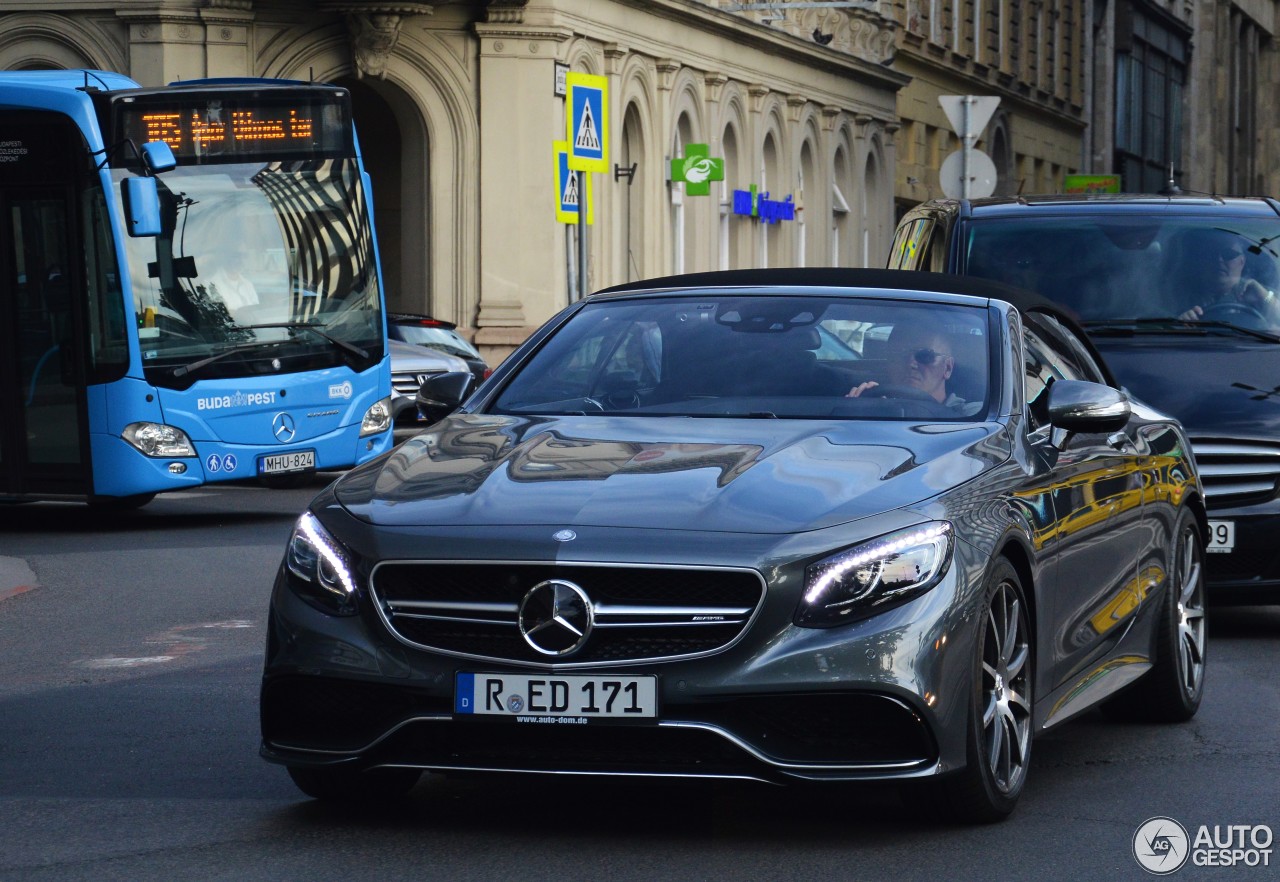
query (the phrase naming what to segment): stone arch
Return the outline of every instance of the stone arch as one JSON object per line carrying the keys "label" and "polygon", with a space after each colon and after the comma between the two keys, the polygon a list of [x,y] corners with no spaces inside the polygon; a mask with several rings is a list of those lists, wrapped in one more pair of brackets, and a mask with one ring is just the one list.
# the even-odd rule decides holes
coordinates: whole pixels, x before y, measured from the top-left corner
{"label": "stone arch", "polygon": [[891,204],[891,195],[888,185],[889,170],[881,132],[875,130],[868,139],[866,154],[862,161],[862,175],[860,201],[861,208],[859,225],[862,229],[862,241],[861,256],[863,266],[874,267],[883,264],[882,255],[887,255],[888,248],[887,209]]}
{"label": "stone arch", "polygon": [[723,213],[718,220],[722,227],[717,238],[717,253],[720,265],[729,268],[743,268],[747,263],[745,258],[750,252],[750,222],[733,212],[733,191],[740,189],[748,189],[752,181],[752,137],[744,96],[739,84],[733,82],[726,84],[721,96],[718,118],[713,125],[725,166],[725,176],[722,193],[716,195],[728,204],[716,207]]}
{"label": "stone arch", "polygon": [[[478,211],[474,195],[478,187],[479,134],[475,108],[464,102],[472,91],[456,63],[407,32],[402,34],[395,53],[388,59],[383,78],[359,80],[385,102],[398,126],[400,136],[399,169],[382,170],[400,183],[399,291],[388,291],[388,303],[417,312],[426,312],[474,329],[479,307],[478,267],[466,256],[476,254],[479,246]],[[335,26],[292,32],[293,40],[283,39],[263,56],[261,75],[332,82],[350,81],[355,75],[348,36]]]}
{"label": "stone arch", "polygon": [[812,113],[802,115],[797,132],[793,179],[797,182],[796,192],[797,210],[796,214],[797,234],[795,238],[797,251],[796,265],[818,266],[825,264],[825,219],[829,202],[829,178],[820,135]]}
{"label": "stone arch", "polygon": [[45,69],[69,69],[86,68],[128,73],[128,60],[122,46],[94,22],[60,15],[11,13],[1,16],[4,26],[0,34],[0,70]]}
{"label": "stone arch", "polygon": [[852,209],[858,197],[853,173],[855,156],[851,134],[847,126],[839,125],[834,132],[831,165],[832,204],[830,217],[828,250],[830,263],[834,266],[854,266],[853,244],[856,224]]}
{"label": "stone arch", "polygon": [[[709,197],[687,197],[684,184],[671,182],[668,191],[671,209],[673,269],[684,272],[709,269],[710,263],[707,245],[711,232]],[[665,147],[667,156],[674,158],[685,155],[684,150],[687,144],[709,142],[705,109],[698,81],[690,69],[685,68],[678,73],[673,83],[670,101],[670,132]]]}
{"label": "stone arch", "polygon": [[1010,121],[1008,115],[1001,113],[996,116],[988,130],[987,146],[997,174],[994,196],[1010,196],[1016,193],[1017,185],[1010,134]]}
{"label": "stone arch", "polygon": [[631,280],[660,274],[661,236],[654,232],[662,227],[656,219],[661,217],[663,193],[660,182],[665,179],[662,163],[662,145],[655,122],[655,101],[656,85],[651,67],[639,56],[630,55],[617,76],[616,130],[619,134],[615,147],[620,165],[629,167],[634,162],[636,170],[631,180],[608,181],[606,188],[618,197],[614,213],[620,223],[614,224],[615,268],[608,277]]}

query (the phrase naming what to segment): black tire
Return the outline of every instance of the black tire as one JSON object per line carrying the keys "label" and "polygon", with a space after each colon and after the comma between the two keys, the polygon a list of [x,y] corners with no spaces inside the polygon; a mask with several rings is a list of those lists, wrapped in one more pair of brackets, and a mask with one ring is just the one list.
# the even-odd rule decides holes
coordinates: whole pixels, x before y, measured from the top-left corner
{"label": "black tire", "polygon": [[1034,648],[1024,591],[1018,574],[1007,560],[1000,558],[988,576],[984,592],[974,654],[969,711],[967,761],[964,770],[937,781],[938,808],[944,817],[966,823],[988,823],[1002,820],[1012,813],[1022,792],[1030,759],[1032,735],[1032,669]]}
{"label": "black tire", "polygon": [[1190,511],[1182,510],[1175,525],[1170,558],[1171,570],[1156,626],[1153,668],[1128,689],[1103,704],[1104,714],[1112,719],[1126,721],[1176,723],[1191,719],[1198,710],[1204,691],[1206,616],[1204,573],[1204,541],[1197,521]]}
{"label": "black tire", "polygon": [[419,769],[384,768],[361,771],[345,767],[301,767],[289,766],[287,770],[294,783],[303,793],[315,799],[327,801],[360,802],[364,803],[395,800],[404,796],[412,790],[422,776]]}

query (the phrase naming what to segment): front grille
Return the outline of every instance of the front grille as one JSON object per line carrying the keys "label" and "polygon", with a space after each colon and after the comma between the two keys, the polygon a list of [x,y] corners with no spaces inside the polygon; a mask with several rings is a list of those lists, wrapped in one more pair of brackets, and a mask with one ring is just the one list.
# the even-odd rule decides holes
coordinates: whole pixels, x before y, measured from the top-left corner
{"label": "front grille", "polygon": [[1192,448],[1204,487],[1207,505],[1211,510],[1266,501],[1274,497],[1280,474],[1280,445],[1250,441],[1224,439],[1192,438]]}
{"label": "front grille", "polygon": [[[384,622],[402,640],[417,647],[464,656],[523,664],[563,667],[686,657],[720,651],[741,636],[764,595],[764,584],[759,574],[751,570],[678,568],[619,565],[513,563],[389,562],[378,565],[371,576],[372,593]],[[578,585],[589,599],[595,624],[587,641],[573,653],[552,658],[537,652],[521,635],[517,619],[522,601],[534,586],[553,578]]]}
{"label": "front grille", "polygon": [[438,371],[422,371],[420,372],[393,372],[391,377],[393,390],[402,395],[412,398],[416,398],[420,385],[428,378],[444,372]]}

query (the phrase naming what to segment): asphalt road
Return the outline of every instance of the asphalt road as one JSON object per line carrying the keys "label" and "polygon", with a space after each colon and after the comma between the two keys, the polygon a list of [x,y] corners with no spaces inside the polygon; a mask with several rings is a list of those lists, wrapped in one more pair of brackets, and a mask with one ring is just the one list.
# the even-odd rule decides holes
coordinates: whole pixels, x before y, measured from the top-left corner
{"label": "asphalt road", "polygon": [[[0,881],[14,880],[355,880],[904,879],[1146,879],[1131,850],[1136,829],[1154,815],[1176,819],[1195,837],[1201,824],[1225,837],[1231,824],[1280,826],[1280,680],[1275,674],[1280,608],[1212,609],[1207,696],[1197,719],[1180,726],[1119,725],[1090,714],[1036,741],[1027,791],[1015,816],[1004,824],[969,828],[923,823],[891,793],[854,789],[787,789],[762,786],[427,777],[404,804],[378,811],[329,808],[304,798],[282,770],[257,758],[257,696],[269,586],[295,516],[324,481],[295,492],[221,486],[162,497],[137,513],[103,514],[72,503],[0,508]],[[1205,867],[1189,862],[1171,878],[1276,879],[1270,867]]]}

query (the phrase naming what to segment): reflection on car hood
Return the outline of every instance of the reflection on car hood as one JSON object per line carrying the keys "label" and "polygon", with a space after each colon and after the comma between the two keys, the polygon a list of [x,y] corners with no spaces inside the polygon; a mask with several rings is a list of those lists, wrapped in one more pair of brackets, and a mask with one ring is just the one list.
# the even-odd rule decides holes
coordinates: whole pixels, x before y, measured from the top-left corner
{"label": "reflection on car hood", "polygon": [[1219,337],[1195,338],[1140,337],[1123,339],[1101,338],[1094,341],[1106,360],[1118,382],[1143,401],[1180,420],[1191,436],[1275,438],[1280,432],[1280,345]]}
{"label": "reflection on car hood", "polygon": [[384,525],[566,525],[758,533],[786,533],[831,526],[918,502],[966,481],[1007,457],[999,425],[700,419],[589,416],[520,417],[456,414],[400,446],[390,455],[352,472],[335,487],[339,501],[358,518]]}

